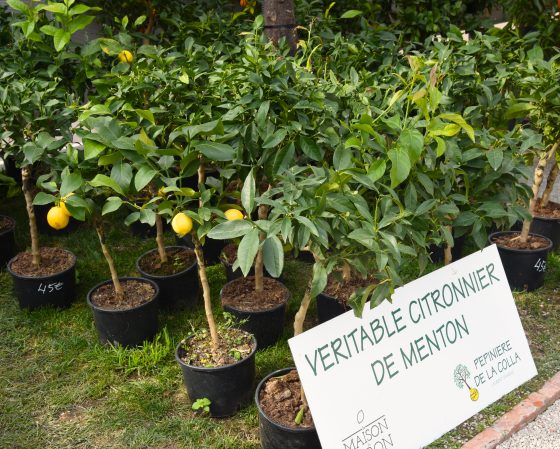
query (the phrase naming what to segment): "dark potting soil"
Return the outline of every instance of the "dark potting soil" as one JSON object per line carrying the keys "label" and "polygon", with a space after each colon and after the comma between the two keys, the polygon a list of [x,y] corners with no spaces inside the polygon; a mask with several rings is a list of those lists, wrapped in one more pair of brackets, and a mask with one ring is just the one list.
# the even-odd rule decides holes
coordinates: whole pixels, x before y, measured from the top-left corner
{"label": "dark potting soil", "polygon": [[554,219],[560,219],[560,205],[555,203],[549,202],[549,204],[545,207],[538,205],[535,208],[534,212],[534,216],[538,217]]}
{"label": "dark potting soil", "polygon": [[230,243],[223,248],[221,253],[220,256],[220,260],[222,260],[226,265],[231,266],[233,265],[237,257],[237,253],[238,247],[235,243]]}
{"label": "dark potting soil", "polygon": [[7,231],[13,228],[15,223],[14,220],[9,217],[5,216],[0,216],[0,233]]}
{"label": "dark potting soil", "polygon": [[298,374],[296,370],[292,370],[283,376],[269,378],[259,393],[259,399],[260,405],[265,414],[273,421],[288,427],[297,428],[308,428],[314,426],[312,416],[309,408],[306,408],[302,423],[298,425],[295,423],[295,419],[302,406],[301,395],[301,385]]}
{"label": "dark potting soil", "polygon": [[348,281],[343,281],[341,273],[337,272],[329,277],[324,293],[327,295],[337,299],[342,304],[346,305],[352,295],[357,289],[365,287],[378,282],[373,278],[362,278],[358,276],[352,276]]}
{"label": "dark potting soil", "polygon": [[60,248],[40,247],[41,263],[39,266],[34,266],[32,262],[33,258],[31,252],[19,253],[10,265],[11,271],[20,276],[39,277],[49,276],[63,272],[72,266],[75,261],[74,255]]}
{"label": "dark potting soil", "polygon": [[545,238],[538,236],[530,235],[525,243],[520,241],[519,237],[521,233],[510,233],[512,234],[503,235],[492,238],[492,242],[500,246],[512,249],[529,250],[539,249],[547,247],[550,243]]}
{"label": "dark potting soil", "polygon": [[103,309],[115,311],[122,310],[128,310],[141,305],[153,298],[155,292],[154,288],[150,283],[132,279],[120,281],[125,295],[121,301],[116,298],[115,290],[112,282],[101,286],[92,293],[90,300],[96,306]]}
{"label": "dark potting soil", "polygon": [[255,348],[254,341],[251,334],[239,329],[230,328],[220,330],[220,337],[218,346],[213,348],[211,337],[209,332],[205,330],[192,336],[184,341],[179,349],[178,355],[181,360],[188,365],[209,368],[231,365],[245,359],[252,353]]}
{"label": "dark potting soil", "polygon": [[196,261],[196,257],[193,250],[186,248],[166,248],[166,253],[168,257],[168,261],[166,263],[162,263],[159,256],[159,252],[155,250],[149,253],[140,260],[139,263],[140,268],[146,273],[157,276],[167,276],[179,273],[191,267]]}
{"label": "dark potting soil", "polygon": [[223,305],[224,303],[236,309],[244,311],[260,311],[269,310],[287,301],[289,294],[288,289],[281,283],[271,278],[263,277],[263,292],[255,292],[255,285],[254,276],[250,276],[245,278],[239,278],[225,285],[222,290],[221,296]]}

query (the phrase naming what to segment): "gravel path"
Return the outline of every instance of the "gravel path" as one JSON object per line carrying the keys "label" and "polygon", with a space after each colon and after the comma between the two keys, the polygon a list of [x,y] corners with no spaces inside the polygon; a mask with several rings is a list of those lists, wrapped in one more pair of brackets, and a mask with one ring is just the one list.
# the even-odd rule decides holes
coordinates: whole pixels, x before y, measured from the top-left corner
{"label": "gravel path", "polygon": [[558,400],[532,422],[515,434],[512,437],[496,447],[496,449],[560,449],[560,400]]}

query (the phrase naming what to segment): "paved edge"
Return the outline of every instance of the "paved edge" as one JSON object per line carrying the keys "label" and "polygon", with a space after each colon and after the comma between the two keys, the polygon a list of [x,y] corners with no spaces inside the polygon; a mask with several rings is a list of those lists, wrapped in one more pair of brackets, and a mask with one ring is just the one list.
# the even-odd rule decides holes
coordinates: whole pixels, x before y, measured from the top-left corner
{"label": "paved edge", "polygon": [[556,401],[560,399],[560,371],[550,378],[538,392],[532,393],[524,400],[518,404],[510,411],[497,420],[493,425],[477,435],[472,439],[461,447],[461,449],[493,449],[536,418],[540,414]]}

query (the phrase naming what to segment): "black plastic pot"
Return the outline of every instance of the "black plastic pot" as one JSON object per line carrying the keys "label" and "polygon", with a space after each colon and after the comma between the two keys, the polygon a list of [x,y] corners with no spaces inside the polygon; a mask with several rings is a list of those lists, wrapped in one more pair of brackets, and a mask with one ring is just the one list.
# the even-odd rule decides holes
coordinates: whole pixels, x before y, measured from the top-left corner
{"label": "black plastic pot", "polygon": [[[548,237],[541,236],[548,240],[549,244],[547,247],[541,249],[525,250],[509,248],[497,245],[501,260],[511,289],[532,291],[542,286],[544,282],[544,278],[547,266],[547,258],[548,254],[552,248],[552,242]],[[493,238],[504,235],[511,234],[518,234],[518,232],[510,231],[505,231],[492,233],[488,239],[491,244],[494,243]],[[531,233],[530,235],[539,235]]]}
{"label": "black plastic pot", "polygon": [[0,270],[3,270],[10,259],[11,260],[15,255],[15,251],[16,247],[15,242],[15,228],[16,224],[15,220],[8,216],[0,215],[0,218],[4,219],[8,219],[12,224],[10,228],[0,231]]}
{"label": "black plastic pot", "polygon": [[261,444],[263,449],[321,449],[321,445],[315,428],[297,428],[287,427],[271,420],[264,412],[261,407],[259,398],[260,392],[268,379],[284,375],[295,368],[285,368],[274,372],[265,377],[258,385],[256,390],[254,399],[258,410],[259,420],[259,429]]}
{"label": "black plastic pot", "polygon": [[[170,275],[155,275],[148,273],[141,269],[140,264],[141,259],[148,255],[157,251],[156,248],[145,253],[136,260],[136,268],[142,277],[153,281],[159,286],[159,300],[160,306],[172,309],[181,309],[189,307],[197,303],[199,296],[199,284],[197,266],[196,261],[188,268],[178,273]],[[182,247],[172,246],[165,249],[186,248]]]}
{"label": "black plastic pot", "polygon": [[530,232],[536,234],[544,236],[548,238],[553,242],[553,246],[552,250],[558,250],[560,246],[560,221],[556,219],[544,217],[534,217],[531,223]]}
{"label": "black plastic pot", "polygon": [[122,282],[129,280],[135,280],[151,284],[154,288],[155,292],[151,300],[145,303],[133,308],[125,310],[112,310],[100,308],[91,302],[91,296],[101,285],[111,284],[113,280],[108,280],[100,283],[93,287],[87,294],[87,303],[92,308],[95,325],[101,344],[121,345],[127,347],[139,346],[145,341],[153,338],[158,331],[159,286],[153,281],[148,279],[131,277],[119,278]]}
{"label": "black plastic pot", "polygon": [[208,368],[188,365],[178,356],[183,342],[178,345],[175,352],[175,357],[181,368],[185,387],[192,402],[198,399],[206,398],[210,400],[210,416],[215,417],[225,417],[233,415],[249,402],[252,394],[255,375],[255,362],[256,342],[254,341],[254,349],[248,357],[234,364],[220,367]]}
{"label": "black plastic pot", "polygon": [[[205,242],[203,246],[203,250],[205,261],[207,265],[212,265],[216,264],[220,262],[220,254],[224,247],[228,244],[228,240],[217,240],[206,237]],[[190,234],[188,234],[183,237],[177,237],[177,242],[179,246],[186,246],[190,248],[194,248]]]}
{"label": "black plastic pot", "polygon": [[65,308],[69,307],[76,297],[76,287],[75,270],[76,258],[74,254],[69,251],[64,250],[72,255],[74,261],[71,267],[59,273],[47,276],[35,277],[19,275],[13,272],[10,267],[15,257],[10,260],[7,265],[8,272],[12,275],[14,291],[21,309],[33,310],[45,306],[53,306],[59,308]]}
{"label": "black plastic pot", "polygon": [[317,295],[317,312],[319,323],[323,323],[342,314],[351,309],[350,307],[346,305],[341,302],[336,298],[328,295],[323,292]]}
{"label": "black plastic pot", "polygon": [[[258,349],[262,349],[270,346],[276,343],[283,334],[287,304],[290,298],[290,293],[287,289],[288,294],[285,302],[267,310],[257,311],[252,311],[242,310],[222,302],[222,306],[225,311],[232,314],[238,321],[247,320],[243,323],[239,325],[240,328],[254,335],[257,341]],[[226,285],[236,282],[235,278]],[[221,299],[223,288],[220,292]]]}

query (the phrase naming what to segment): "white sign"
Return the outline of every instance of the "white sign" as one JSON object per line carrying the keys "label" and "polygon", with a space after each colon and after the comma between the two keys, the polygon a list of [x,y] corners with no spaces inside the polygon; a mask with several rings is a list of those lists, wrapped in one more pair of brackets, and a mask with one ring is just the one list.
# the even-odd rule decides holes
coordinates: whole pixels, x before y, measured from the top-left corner
{"label": "white sign", "polygon": [[288,341],[303,385],[323,449],[413,449],[425,446],[537,374],[536,370],[497,249],[494,245],[410,283],[395,291],[392,304],[386,301],[372,311],[367,305],[362,318],[356,318],[352,310]]}

